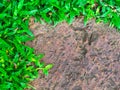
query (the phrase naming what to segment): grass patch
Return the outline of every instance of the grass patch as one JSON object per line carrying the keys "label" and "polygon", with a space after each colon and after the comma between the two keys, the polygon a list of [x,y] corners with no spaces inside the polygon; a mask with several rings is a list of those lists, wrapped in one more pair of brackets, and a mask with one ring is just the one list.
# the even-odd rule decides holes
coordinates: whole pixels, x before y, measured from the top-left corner
{"label": "grass patch", "polygon": [[35,79],[38,75],[38,70],[42,70],[44,74],[48,75],[48,71],[52,66],[52,64],[45,65],[42,61],[41,63],[40,60],[44,56],[43,54],[35,55],[34,53],[34,49],[29,47],[24,44],[27,41],[35,39],[33,34],[30,30],[28,26],[29,24],[29,20],[31,17],[35,17],[36,21],[40,21],[43,20],[48,23],[50,24],[57,25],[59,22],[66,21],[70,24],[71,24],[75,17],[80,16],[84,16],[84,24],[86,25],[88,20],[94,18],[95,18],[97,22],[100,22],[109,23],[110,26],[115,27],[119,30],[120,30],[120,0],[81,0],[30,0],[1,0],[0,3],[0,89],[3,90],[22,90],[29,87],[27,83]]}

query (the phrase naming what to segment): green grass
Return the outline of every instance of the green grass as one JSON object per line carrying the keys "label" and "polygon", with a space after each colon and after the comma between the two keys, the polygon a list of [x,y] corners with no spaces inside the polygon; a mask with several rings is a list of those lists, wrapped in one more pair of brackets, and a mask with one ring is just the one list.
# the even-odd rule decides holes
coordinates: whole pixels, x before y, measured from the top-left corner
{"label": "green grass", "polygon": [[45,75],[48,75],[48,70],[52,67],[52,63],[47,65],[45,63],[40,61],[43,57],[44,55],[43,54],[39,54],[39,55],[34,54],[34,49],[30,47],[25,45],[25,42],[34,39],[34,35],[33,34],[30,30],[28,26],[29,24],[29,20],[31,17],[35,17],[35,21],[39,21],[42,22],[42,20],[50,24],[57,25],[59,22],[66,21],[70,24],[71,24],[75,17],[80,16],[84,16],[84,24],[86,25],[88,20],[94,18],[95,18],[97,22],[100,22],[109,23],[110,26],[115,27],[119,30],[120,30],[120,23],[119,25],[120,19],[120,0],[69,0],[1,0],[0,3],[0,90],[22,90],[29,87],[28,83],[33,80],[38,76],[38,70],[42,70]]}

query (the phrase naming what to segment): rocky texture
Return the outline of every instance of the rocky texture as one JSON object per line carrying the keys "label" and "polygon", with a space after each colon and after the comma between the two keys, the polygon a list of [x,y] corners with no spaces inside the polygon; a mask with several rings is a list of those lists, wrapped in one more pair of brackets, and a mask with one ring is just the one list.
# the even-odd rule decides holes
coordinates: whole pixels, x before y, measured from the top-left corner
{"label": "rocky texture", "polygon": [[86,27],[83,24],[83,20],[79,18],[74,21],[72,25],[68,25],[68,24],[64,22],[54,27],[51,26],[46,24],[42,25],[38,23],[34,24],[31,24],[30,27],[34,34],[36,38],[32,41],[31,42],[27,42],[27,45],[31,45],[30,46],[35,48],[37,54],[38,53],[45,53],[45,57],[43,59],[44,62],[49,63],[53,63],[54,67],[49,71],[49,76],[43,76],[40,72],[40,77],[31,83],[36,89],[37,90],[120,90],[120,33],[116,32],[115,28],[111,28],[106,25],[100,24],[96,24],[94,20],[89,21]]}

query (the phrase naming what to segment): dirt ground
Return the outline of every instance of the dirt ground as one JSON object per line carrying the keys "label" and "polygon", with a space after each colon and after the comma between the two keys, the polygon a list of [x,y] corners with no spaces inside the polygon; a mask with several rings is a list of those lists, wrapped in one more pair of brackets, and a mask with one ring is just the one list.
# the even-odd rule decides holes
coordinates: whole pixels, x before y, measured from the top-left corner
{"label": "dirt ground", "polygon": [[111,28],[107,25],[101,24],[103,23],[96,24],[94,20],[89,21],[86,27],[83,24],[83,19],[77,18],[75,20],[72,25],[68,25],[68,24],[64,22],[59,24],[55,27],[46,24],[32,23],[32,18],[30,23],[30,27],[33,32],[35,36],[34,40],[30,42],[27,42],[27,46],[28,45],[35,48],[36,53],[43,53],[46,55],[45,56],[42,60],[47,63],[53,63],[54,67],[49,71],[49,75],[45,76],[40,74],[39,78],[38,78],[31,83],[35,88],[37,90],[120,90],[120,33],[116,32],[115,28]]}

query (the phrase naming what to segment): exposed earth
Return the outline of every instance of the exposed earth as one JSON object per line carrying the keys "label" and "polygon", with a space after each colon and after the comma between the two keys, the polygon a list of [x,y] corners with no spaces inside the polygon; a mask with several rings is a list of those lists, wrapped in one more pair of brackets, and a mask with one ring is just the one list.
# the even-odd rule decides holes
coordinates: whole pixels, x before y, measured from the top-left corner
{"label": "exposed earth", "polygon": [[35,87],[36,90],[120,90],[120,33],[115,30],[115,29],[110,27],[107,25],[100,23],[99,24],[95,23],[95,20],[90,20],[87,25],[86,28],[83,23],[83,19],[78,18],[70,25],[69,25],[65,22],[63,22],[54,27],[51,25],[45,24],[33,23],[33,19],[31,19],[30,25],[30,29],[31,29],[35,36],[34,40],[30,42],[27,42],[27,44],[35,49],[35,53],[43,53],[46,55],[45,56],[42,60],[46,63],[53,63],[54,67],[49,71],[49,75],[47,76],[41,75],[41,71],[39,78],[30,83]]}

